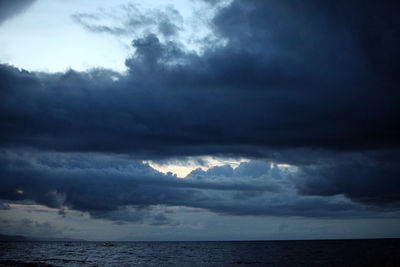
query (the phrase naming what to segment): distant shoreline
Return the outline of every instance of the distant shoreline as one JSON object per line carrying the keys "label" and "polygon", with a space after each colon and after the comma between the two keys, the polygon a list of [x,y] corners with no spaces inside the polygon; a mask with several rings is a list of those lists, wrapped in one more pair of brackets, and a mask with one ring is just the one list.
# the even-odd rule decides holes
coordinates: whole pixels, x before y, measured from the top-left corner
{"label": "distant shoreline", "polygon": [[134,242],[162,242],[166,243],[183,242],[284,242],[288,241],[293,242],[298,241],[302,242],[307,241],[352,241],[366,240],[364,241],[373,240],[400,240],[400,237],[392,237],[370,238],[357,238],[323,239],[281,239],[259,240],[114,240],[99,240],[93,241],[81,239],[64,238],[60,237],[46,238],[41,238],[31,237],[19,235],[8,235],[0,234],[0,242],[87,242],[100,243],[109,242],[113,243]]}

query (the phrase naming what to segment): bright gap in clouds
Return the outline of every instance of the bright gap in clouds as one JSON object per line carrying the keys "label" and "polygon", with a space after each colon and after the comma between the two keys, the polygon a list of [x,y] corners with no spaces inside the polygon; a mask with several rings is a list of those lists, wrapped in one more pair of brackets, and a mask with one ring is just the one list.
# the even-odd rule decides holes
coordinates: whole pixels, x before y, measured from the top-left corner
{"label": "bright gap in clouds", "polygon": [[241,158],[226,158],[206,156],[201,156],[197,157],[192,157],[186,158],[182,160],[170,160],[162,162],[152,161],[143,161],[156,170],[166,174],[166,173],[170,172],[180,178],[184,178],[192,171],[199,168],[205,171],[212,167],[228,165],[235,169],[237,167],[243,162],[249,162],[249,159]]}
{"label": "bright gap in clouds", "polygon": [[[249,162],[252,160],[245,158],[226,158],[222,157],[202,156],[195,157],[187,157],[183,159],[179,159],[162,161],[152,161],[150,160],[142,162],[148,164],[154,169],[165,174],[169,172],[176,175],[179,178],[184,178],[191,172],[199,168],[205,171],[213,167],[217,166],[221,166],[228,165],[234,169],[238,167],[241,163],[245,162]],[[281,169],[285,169],[293,171],[296,171],[296,167],[292,165],[286,164],[277,164],[271,163],[272,168],[276,167]]]}
{"label": "bright gap in clouds", "polygon": [[[129,1],[125,0],[109,1],[104,0],[94,1],[84,1],[38,0],[23,13],[7,20],[0,27],[0,63],[5,63],[31,71],[62,72],[71,68],[75,70],[82,71],[97,67],[110,69],[120,72],[126,71],[125,59],[134,52],[131,44],[132,40],[150,33],[154,33],[158,35],[161,41],[165,40],[156,25],[147,24],[143,25],[129,24],[133,20],[142,21],[149,16],[155,16],[149,19],[159,19],[157,15],[167,11],[177,11],[171,22],[176,25],[177,31],[176,35],[168,37],[171,41],[178,41],[189,50],[200,52],[201,48],[201,40],[206,37],[212,40],[212,32],[208,24],[219,6],[213,7],[201,1],[185,0],[167,0],[143,1],[137,0]],[[104,31],[94,31],[89,29],[87,24],[103,27],[125,29],[124,34],[117,34]],[[221,5],[227,5],[231,1],[222,1]]]}

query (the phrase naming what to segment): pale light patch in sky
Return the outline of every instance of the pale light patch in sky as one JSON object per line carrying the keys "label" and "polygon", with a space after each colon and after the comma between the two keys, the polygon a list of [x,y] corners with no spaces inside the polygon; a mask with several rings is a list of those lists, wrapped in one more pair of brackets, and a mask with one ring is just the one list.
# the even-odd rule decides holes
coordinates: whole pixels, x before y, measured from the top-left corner
{"label": "pale light patch in sky", "polygon": [[[32,5],[26,12],[7,21],[0,27],[0,47],[2,52],[0,56],[0,61],[25,69],[49,72],[53,72],[64,71],[70,68],[81,70],[94,67],[104,67],[118,70],[122,70],[123,61],[122,59],[126,53],[122,50],[118,41],[105,36],[98,36],[93,34],[89,34],[83,29],[72,22],[70,15],[77,12],[78,8],[74,7],[73,1],[59,1],[39,0]],[[84,9],[89,7],[83,5],[79,5],[79,9]]]}
{"label": "pale light patch in sky", "polygon": [[25,193],[24,192],[23,190],[17,190],[17,194],[21,195]]}
{"label": "pale light patch in sky", "polygon": [[0,222],[0,231],[2,234],[15,235],[21,235],[40,238],[82,238],[86,230],[83,225],[88,225],[88,221],[91,221],[89,214],[67,209],[67,215],[65,216],[60,214],[60,210],[36,204],[9,203],[11,209],[7,210],[0,210],[0,218],[4,218]]}
{"label": "pale light patch in sky", "polygon": [[[92,1],[73,0],[69,1],[55,0],[37,0],[27,11],[4,22],[0,28],[0,63],[5,63],[31,71],[60,72],[72,69],[83,71],[97,67],[108,68],[120,72],[126,71],[125,59],[134,52],[130,44],[133,39],[140,37],[143,32],[138,31],[138,35],[113,36],[108,34],[92,32],[87,30],[73,19],[74,15],[81,13],[90,14],[102,13],[107,15],[107,10],[112,10],[115,18],[124,13],[124,7],[129,4],[137,6],[145,15],[148,10],[162,10],[167,7],[171,7],[177,10],[183,18],[179,39],[189,50],[199,50],[198,41],[212,34],[212,30],[208,26],[209,21],[215,13],[216,9],[200,1],[186,0],[162,0],[147,1],[133,0],[129,1],[125,0],[109,1],[104,0]],[[221,5],[227,5],[230,1],[223,1]]]}
{"label": "pale light patch in sky", "polygon": [[203,170],[207,170],[212,167],[218,166],[229,165],[233,168],[235,168],[239,166],[241,162],[247,162],[251,160],[243,158],[226,158],[206,156],[200,156],[198,157],[189,157],[182,160],[176,160],[164,162],[157,162],[149,160],[143,162],[149,164],[153,168],[161,172],[166,173],[170,172],[177,175],[177,177],[182,178],[186,177],[190,172],[194,170],[199,168]]}
{"label": "pale light patch in sky", "polygon": [[382,218],[372,219],[365,218],[344,220],[340,219],[335,219],[265,216],[241,216],[219,215],[202,209],[182,207],[173,207],[153,206],[150,210],[154,213],[163,213],[177,224],[167,225],[153,225],[130,222],[119,222],[93,218],[87,213],[67,209],[65,215],[61,215],[58,209],[48,208],[40,205],[28,204],[11,204],[11,210],[0,210],[0,233],[11,235],[22,235],[41,238],[53,238],[58,237],[83,239],[93,241],[153,241],[162,240],[166,241],[189,240],[270,240],[336,238],[359,238],[372,237],[379,238],[395,236],[399,235],[399,219]]}

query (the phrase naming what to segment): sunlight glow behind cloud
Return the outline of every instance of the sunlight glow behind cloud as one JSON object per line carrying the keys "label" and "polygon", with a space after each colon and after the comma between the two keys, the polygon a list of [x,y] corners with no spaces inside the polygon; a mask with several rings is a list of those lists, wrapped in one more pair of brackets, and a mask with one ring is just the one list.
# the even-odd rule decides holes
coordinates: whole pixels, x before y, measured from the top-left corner
{"label": "sunlight glow behind cloud", "polygon": [[210,168],[217,166],[229,165],[233,168],[238,167],[241,162],[248,162],[251,160],[243,158],[237,159],[206,156],[200,156],[198,157],[192,157],[179,160],[164,162],[148,161],[144,161],[144,163],[148,163],[151,167],[161,172],[166,173],[170,172],[177,175],[177,177],[182,178],[186,176],[192,171],[199,168],[203,170],[207,170]]}

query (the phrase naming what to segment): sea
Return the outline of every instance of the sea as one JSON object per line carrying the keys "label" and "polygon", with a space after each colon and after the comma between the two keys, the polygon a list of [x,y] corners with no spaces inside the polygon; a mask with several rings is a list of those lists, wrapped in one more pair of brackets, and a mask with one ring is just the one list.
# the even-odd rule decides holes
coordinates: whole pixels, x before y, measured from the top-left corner
{"label": "sea", "polygon": [[247,241],[225,242],[77,242],[63,242],[59,241],[43,242],[0,242],[0,266],[325,266],[400,266],[400,239],[366,239],[362,240],[329,240],[307,241]]}

